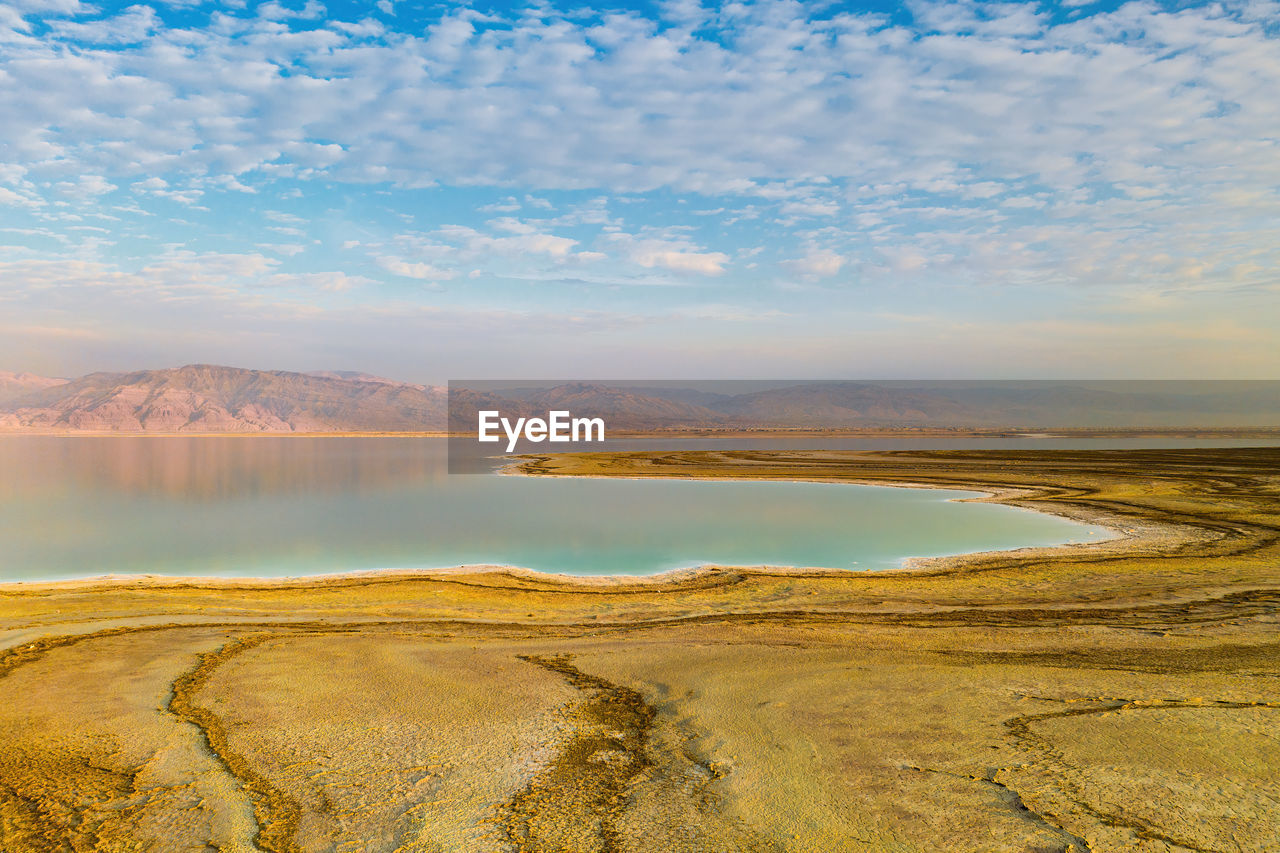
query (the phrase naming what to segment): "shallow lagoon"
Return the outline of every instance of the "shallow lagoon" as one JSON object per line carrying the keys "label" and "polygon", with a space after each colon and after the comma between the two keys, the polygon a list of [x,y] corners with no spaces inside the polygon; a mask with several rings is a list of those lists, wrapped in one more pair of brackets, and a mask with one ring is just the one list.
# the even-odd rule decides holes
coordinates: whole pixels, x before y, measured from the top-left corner
{"label": "shallow lagoon", "polygon": [[501,564],[582,575],[647,574],[703,564],[816,566],[870,571],[895,567],[904,558],[1098,539],[1107,532],[1046,515],[998,505],[953,502],[974,493],[808,483],[523,478],[511,476],[447,474],[444,440],[413,438],[175,437],[70,437],[4,436],[0,438],[0,580],[34,580],[119,574],[294,576],[389,568],[429,568],[471,564]]}

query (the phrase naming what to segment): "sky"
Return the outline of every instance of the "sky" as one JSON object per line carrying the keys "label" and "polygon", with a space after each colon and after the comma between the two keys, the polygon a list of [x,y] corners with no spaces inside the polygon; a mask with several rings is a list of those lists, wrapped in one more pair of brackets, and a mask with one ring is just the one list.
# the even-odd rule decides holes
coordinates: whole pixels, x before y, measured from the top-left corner
{"label": "sky", "polygon": [[131,4],[14,0],[0,4],[0,368],[59,376],[205,363],[288,370],[355,369],[419,383],[466,377],[670,378],[1280,378],[1280,2],[1151,3],[811,2],[564,4],[180,0]]}

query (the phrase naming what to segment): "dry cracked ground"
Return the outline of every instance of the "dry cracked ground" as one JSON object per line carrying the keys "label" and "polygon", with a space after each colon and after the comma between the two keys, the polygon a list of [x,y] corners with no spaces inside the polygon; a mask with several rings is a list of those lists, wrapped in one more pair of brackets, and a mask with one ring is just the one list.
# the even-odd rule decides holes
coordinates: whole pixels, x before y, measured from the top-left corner
{"label": "dry cracked ground", "polygon": [[1188,851],[1266,851],[1280,847],[1280,451],[1149,452],[1143,453],[675,454],[535,459],[529,473],[793,477],[1017,487],[1001,498],[1127,526],[1136,538],[1072,549],[987,555],[895,574],[770,573],[725,569],[653,583],[578,583],[517,573],[481,572],[281,583],[107,582],[0,588],[0,852],[77,851],[546,851]]}

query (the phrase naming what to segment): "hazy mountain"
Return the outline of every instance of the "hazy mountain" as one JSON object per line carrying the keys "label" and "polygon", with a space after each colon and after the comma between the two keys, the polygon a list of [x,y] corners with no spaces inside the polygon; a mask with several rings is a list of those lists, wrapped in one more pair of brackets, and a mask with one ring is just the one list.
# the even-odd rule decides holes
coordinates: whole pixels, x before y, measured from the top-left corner
{"label": "hazy mountain", "polygon": [[545,411],[556,410],[570,411],[575,416],[600,417],[616,429],[641,429],[668,426],[701,426],[722,424],[725,419],[722,413],[691,403],[668,399],[625,387],[615,387],[594,383],[567,383],[524,397],[525,402]]}
{"label": "hazy mountain", "polygon": [[425,391],[428,390],[428,386],[406,383],[358,371],[351,371],[340,370],[336,371],[307,371],[304,375],[321,378],[334,379],[357,382],[365,382],[410,387]]}
{"label": "hazy mountain", "polygon": [[327,377],[280,371],[261,371],[206,365],[193,365],[179,368],[128,373],[99,373],[25,394],[0,405],[5,415],[3,425],[10,428],[201,432],[390,431],[443,430],[447,402],[443,390],[381,380]]}
{"label": "hazy mountain", "polygon": [[466,433],[476,431],[478,424],[478,413],[483,410],[493,410],[501,412],[502,416],[512,420],[523,417],[545,416],[546,411],[527,401],[505,397],[493,392],[475,391],[465,388],[453,388],[448,393],[448,427],[450,431]]}
{"label": "hazy mountain", "polygon": [[639,430],[694,426],[717,426],[726,423],[723,414],[695,405],[640,393],[634,389],[614,387],[595,383],[566,383],[558,386],[535,388],[505,388],[481,392],[454,387],[451,391],[449,424],[452,430],[467,431],[476,429],[479,410],[499,410],[509,421],[519,417],[544,417],[552,410],[568,411],[575,417],[602,417],[610,430]]}
{"label": "hazy mountain", "polygon": [[476,428],[478,410],[496,409],[509,418],[544,416],[549,410],[566,410],[576,417],[602,417],[610,431],[674,428],[769,428],[982,427],[994,428],[1141,427],[1280,427],[1280,382],[830,382],[794,383],[736,394],[726,392],[732,383],[714,383],[715,391],[701,391],[681,385],[577,382],[546,387],[455,390],[451,401],[441,388],[399,382],[367,374],[344,371],[297,373],[196,365],[165,370],[95,374],[68,381],[18,374],[0,374],[0,422],[4,429],[211,432],[435,431],[447,428],[466,433]]}
{"label": "hazy mountain", "polygon": [[24,372],[18,373],[0,371],[0,403],[36,391],[67,383],[66,379],[46,377]]}
{"label": "hazy mountain", "polygon": [[[731,394],[731,382],[709,383],[716,391],[691,389],[682,384],[667,389],[653,383],[571,383],[550,387],[501,387],[488,393],[541,409],[568,409],[575,415],[603,416],[611,430],[624,430],[669,427],[849,429],[899,427],[1015,428],[1280,427],[1280,382],[1035,381],[875,382],[832,381],[780,384],[776,387]],[[458,419],[463,429],[474,423]]]}
{"label": "hazy mountain", "polygon": [[490,389],[490,392],[498,396],[514,400],[528,400],[541,398],[559,388],[570,386],[590,387],[599,389],[612,388],[619,391],[624,390],[633,395],[688,404],[714,410],[716,405],[733,399],[734,395],[681,386],[665,387],[654,385],[633,385],[629,383],[623,389],[596,382],[584,382],[582,383],[562,383],[558,386],[532,387],[505,387]]}
{"label": "hazy mountain", "polygon": [[713,404],[718,411],[739,421],[756,425],[827,428],[951,424],[966,426],[982,414],[942,395],[887,388],[870,384],[847,382],[830,382],[798,385],[740,395]]}
{"label": "hazy mountain", "polygon": [[951,401],[963,425],[985,426],[1094,427],[1236,427],[1280,426],[1280,381],[1011,381],[1007,382],[887,383],[888,390]]}

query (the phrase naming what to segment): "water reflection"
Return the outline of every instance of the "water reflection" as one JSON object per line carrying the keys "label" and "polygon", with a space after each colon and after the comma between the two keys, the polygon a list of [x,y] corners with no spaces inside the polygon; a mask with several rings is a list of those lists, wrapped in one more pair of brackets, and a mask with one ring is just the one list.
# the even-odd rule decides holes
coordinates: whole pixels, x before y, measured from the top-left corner
{"label": "water reflection", "polygon": [[54,490],[74,490],[120,495],[163,497],[170,500],[196,503],[268,496],[297,496],[320,493],[364,494],[447,477],[442,440],[436,439],[381,437],[104,437],[0,436],[0,498],[11,499]]}
{"label": "water reflection", "polygon": [[[589,480],[447,475],[445,440],[417,438],[194,437],[68,437],[0,436],[0,580],[135,574],[277,576],[389,568],[491,563],[584,574],[644,574],[703,563],[879,568],[894,566],[901,558],[1088,539],[1095,532],[1054,517],[991,505],[946,503],[941,492],[802,483],[698,482],[668,480]],[[884,439],[732,439],[617,440],[612,447],[641,449],[806,447],[863,449]]]}
{"label": "water reflection", "polygon": [[[321,493],[365,494],[447,478],[449,444],[445,439],[414,437],[181,436],[42,436],[0,435],[0,498],[11,500],[55,489],[162,498],[195,503],[266,496],[297,496]],[[1279,440],[1167,438],[1119,438],[1101,439],[1014,436],[955,438],[867,438],[863,437],[610,439],[598,447],[602,450],[771,450],[1045,449],[1136,448],[1275,445]],[[487,473],[503,461],[485,455],[469,468]],[[516,452],[537,453],[548,451],[548,445],[521,443]]]}

